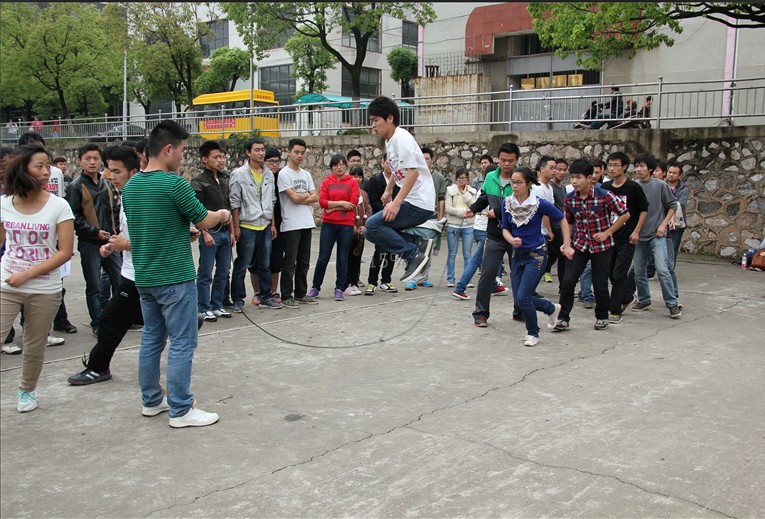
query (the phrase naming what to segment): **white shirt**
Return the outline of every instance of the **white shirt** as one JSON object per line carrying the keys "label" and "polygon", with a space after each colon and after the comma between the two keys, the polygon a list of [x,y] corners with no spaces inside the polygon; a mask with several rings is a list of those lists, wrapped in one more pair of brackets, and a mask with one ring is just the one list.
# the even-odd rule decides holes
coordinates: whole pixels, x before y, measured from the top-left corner
{"label": "white shirt", "polygon": [[401,127],[397,127],[390,140],[386,141],[386,149],[390,167],[392,172],[392,177],[399,188],[403,185],[408,169],[417,168],[419,175],[411,190],[404,200],[416,207],[431,211],[436,205],[436,195],[432,177],[420,148],[412,135]]}
{"label": "white shirt", "polygon": [[294,204],[285,191],[291,187],[297,194],[307,193],[316,188],[309,172],[301,168],[296,171],[286,166],[280,170],[278,176],[277,187],[280,199],[281,206],[282,220],[280,232],[284,232],[302,229],[312,229],[316,227],[313,216],[313,212],[310,205],[300,204]]}
{"label": "white shirt", "polygon": [[[544,199],[554,205],[554,194],[552,186],[548,183],[547,185],[540,181],[539,185],[532,185],[531,193],[539,198]],[[546,227],[542,224],[542,234],[546,236],[547,235],[547,231]]]}
{"label": "white shirt", "polygon": [[[126,278],[132,281],[135,281],[135,271],[132,259],[132,253],[130,250],[122,251],[122,260],[121,275]],[[123,234],[126,240],[130,240],[126,217],[123,206],[120,204],[119,220],[120,224],[120,233]],[[116,250],[113,254],[119,254]]]}
{"label": "white shirt", "polygon": [[13,205],[13,196],[3,196],[0,202],[0,218],[6,233],[6,251],[2,258],[0,285],[3,290],[33,294],[54,294],[62,290],[61,276],[59,268],[25,282],[21,287],[12,287],[3,281],[12,274],[25,271],[47,260],[57,252],[57,224],[74,218],[71,208],[65,199],[50,195],[44,207],[37,214],[29,215],[20,213]]}
{"label": "white shirt", "polygon": [[45,189],[50,193],[60,198],[64,198],[64,180],[62,171],[60,168],[51,165],[50,168],[51,174]]}

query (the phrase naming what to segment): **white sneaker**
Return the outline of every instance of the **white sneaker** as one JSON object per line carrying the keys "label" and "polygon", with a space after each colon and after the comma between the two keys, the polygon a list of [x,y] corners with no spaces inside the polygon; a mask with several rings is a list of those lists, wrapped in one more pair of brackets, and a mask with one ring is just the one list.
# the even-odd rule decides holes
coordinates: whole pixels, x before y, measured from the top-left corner
{"label": "white sneaker", "polygon": [[22,413],[29,412],[37,408],[36,391],[37,390],[25,391],[19,388],[17,398],[17,408],[18,412]]}
{"label": "white sneaker", "polygon": [[562,308],[560,304],[554,304],[555,309],[553,313],[548,316],[548,323],[547,325],[548,329],[554,329],[556,325],[561,309]]}
{"label": "white sneaker", "polygon": [[3,353],[14,355],[20,354],[23,350],[15,344],[14,343],[10,343],[8,344],[3,344],[1,349]]}
{"label": "white sneaker", "polygon": [[215,322],[219,319],[218,318],[212,311],[207,311],[202,313],[204,317],[204,321]]}
{"label": "white sneaker", "polygon": [[187,414],[179,417],[172,417],[168,420],[171,427],[178,428],[193,426],[197,427],[210,425],[216,423],[219,419],[219,415],[216,413],[209,413],[199,409],[192,407]]}
{"label": "white sneaker", "polygon": [[466,286],[466,288],[475,288],[475,285],[472,283],[468,283]]}
{"label": "white sneaker", "polygon": [[214,310],[211,312],[213,313],[215,317],[222,318],[231,318],[232,314],[221,307],[220,309]]}
{"label": "white sneaker", "polygon": [[528,347],[532,347],[537,345],[539,342],[539,338],[531,335],[527,335],[525,338],[524,345]]}
{"label": "white sneaker", "polygon": [[47,346],[57,346],[62,345],[66,342],[64,338],[49,336],[47,338]]}
{"label": "white sneaker", "polygon": [[142,415],[148,417],[152,417],[166,411],[169,411],[170,407],[168,402],[166,396],[163,396],[161,403],[156,406],[152,407],[142,406]]}
{"label": "white sneaker", "polygon": [[353,290],[353,294],[351,295],[362,295],[362,293],[360,289],[359,289],[357,285],[352,285]]}

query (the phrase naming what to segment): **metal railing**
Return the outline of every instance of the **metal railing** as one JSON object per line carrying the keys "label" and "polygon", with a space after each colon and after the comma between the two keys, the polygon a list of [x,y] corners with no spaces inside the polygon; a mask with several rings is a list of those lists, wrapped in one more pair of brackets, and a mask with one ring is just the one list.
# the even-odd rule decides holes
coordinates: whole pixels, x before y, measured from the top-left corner
{"label": "metal railing", "polygon": [[[591,86],[446,95],[398,99],[401,112],[401,125],[417,133],[475,131],[564,130],[581,121],[593,102],[603,105],[611,101],[610,86]],[[120,141],[125,137],[133,139],[145,137],[160,120],[173,119],[184,125],[190,133],[212,139],[223,138],[234,133],[247,133],[251,127],[247,121],[255,121],[256,129],[260,124],[265,135],[287,137],[317,135],[336,135],[369,131],[366,103],[361,102],[355,107],[340,108],[328,103],[295,104],[271,108],[202,111],[171,112],[129,117],[127,131],[123,131],[122,116],[72,121],[44,121],[38,130],[46,139],[84,139],[100,142]],[[649,96],[652,101],[649,116],[630,119],[629,123],[647,123],[656,128],[765,124],[765,78],[738,79],[733,84],[724,81],[664,82],[660,77],[657,82],[619,85],[624,106],[632,99],[635,113],[644,106]],[[3,143],[15,142],[20,134],[31,129],[31,122],[16,123],[15,128],[7,123],[0,126],[0,137]],[[623,114],[617,114],[616,119],[604,119],[604,128],[625,122]]]}

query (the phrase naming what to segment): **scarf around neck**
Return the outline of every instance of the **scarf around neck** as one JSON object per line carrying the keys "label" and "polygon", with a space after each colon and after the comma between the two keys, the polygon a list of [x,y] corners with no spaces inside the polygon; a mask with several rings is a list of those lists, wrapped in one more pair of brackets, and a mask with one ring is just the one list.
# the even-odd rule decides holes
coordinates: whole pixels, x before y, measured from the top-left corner
{"label": "scarf around neck", "polygon": [[505,198],[505,211],[511,215],[513,224],[514,224],[518,227],[525,225],[533,218],[539,207],[539,200],[533,193],[529,193],[528,198],[521,203],[518,200],[514,194]]}

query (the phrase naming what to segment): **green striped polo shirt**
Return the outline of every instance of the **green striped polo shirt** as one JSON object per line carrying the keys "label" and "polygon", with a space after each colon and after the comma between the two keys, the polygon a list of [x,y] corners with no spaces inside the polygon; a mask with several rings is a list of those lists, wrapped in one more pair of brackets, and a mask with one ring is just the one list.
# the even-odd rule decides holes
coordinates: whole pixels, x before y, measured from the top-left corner
{"label": "green striped polo shirt", "polygon": [[147,172],[139,172],[130,179],[123,190],[122,201],[130,235],[131,249],[135,272],[135,282],[137,287],[150,287],[187,282],[196,278],[196,271],[191,250],[189,227],[190,222],[197,223],[206,217],[207,209],[200,203],[188,182],[180,176],[158,170]]}

